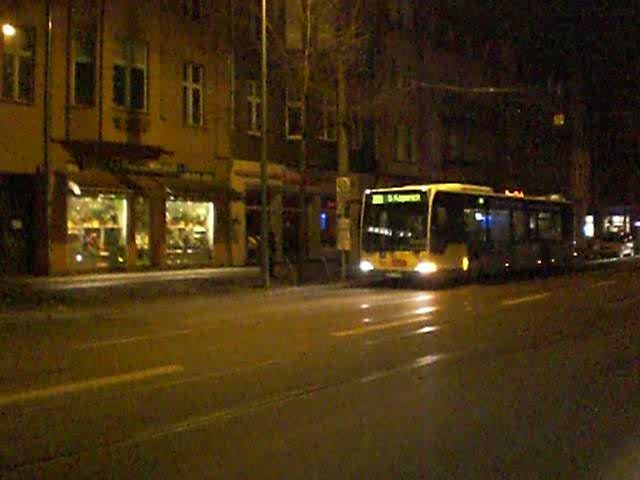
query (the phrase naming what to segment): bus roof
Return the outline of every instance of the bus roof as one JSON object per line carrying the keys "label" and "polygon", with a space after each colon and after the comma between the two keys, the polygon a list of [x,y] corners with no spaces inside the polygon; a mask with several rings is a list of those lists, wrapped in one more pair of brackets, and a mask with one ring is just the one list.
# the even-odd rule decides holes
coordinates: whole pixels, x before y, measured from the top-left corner
{"label": "bus roof", "polygon": [[525,196],[520,192],[514,192],[496,193],[491,187],[471,184],[455,183],[433,183],[431,184],[418,184],[401,186],[370,189],[366,192],[384,192],[410,190],[420,190],[424,191],[431,190],[458,193],[465,193],[483,195],[487,195],[495,197],[522,199],[532,201],[539,201],[561,203],[571,203],[561,195],[557,194],[553,194],[541,196]]}

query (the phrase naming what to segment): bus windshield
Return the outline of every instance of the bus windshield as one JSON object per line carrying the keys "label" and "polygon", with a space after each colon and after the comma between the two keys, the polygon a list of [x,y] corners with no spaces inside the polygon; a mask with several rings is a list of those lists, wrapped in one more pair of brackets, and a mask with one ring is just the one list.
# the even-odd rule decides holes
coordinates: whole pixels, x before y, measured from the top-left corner
{"label": "bus windshield", "polygon": [[417,251],[426,249],[428,209],[428,197],[426,191],[400,191],[372,192],[365,196],[362,230],[362,249],[367,252],[380,251]]}

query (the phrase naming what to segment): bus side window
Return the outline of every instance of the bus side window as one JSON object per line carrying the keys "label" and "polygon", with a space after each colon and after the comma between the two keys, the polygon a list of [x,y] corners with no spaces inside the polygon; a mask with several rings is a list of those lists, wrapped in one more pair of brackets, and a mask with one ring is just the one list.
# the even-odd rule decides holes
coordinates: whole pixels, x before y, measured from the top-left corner
{"label": "bus side window", "polygon": [[446,249],[448,244],[453,243],[465,243],[465,235],[464,220],[462,217],[463,196],[456,194],[442,193],[438,193],[434,201],[431,223],[431,250],[434,252],[443,253]]}
{"label": "bus side window", "polygon": [[509,210],[495,209],[490,209],[490,218],[489,225],[492,242],[494,247],[499,250],[503,250],[507,248],[511,241],[511,233],[510,214]]}
{"label": "bus side window", "polygon": [[569,208],[565,208],[562,213],[562,220],[561,218],[562,223],[563,239],[566,240],[573,240],[574,233],[573,229],[574,217],[573,211]]}
{"label": "bus side window", "polygon": [[468,251],[471,259],[478,258],[481,252],[485,249],[487,241],[487,221],[484,208],[479,208],[475,206],[471,208],[465,208],[463,212]]}
{"label": "bus side window", "polygon": [[529,229],[529,221],[527,212],[524,210],[513,209],[512,213],[512,217],[513,239],[515,243],[521,243],[527,240]]}
{"label": "bus side window", "polygon": [[545,211],[543,212],[538,212],[538,230],[540,239],[547,240],[562,240],[562,228],[561,215],[557,212],[551,212]]}
{"label": "bus side window", "polygon": [[537,217],[539,212],[533,211],[531,213],[530,211],[529,222],[529,238],[532,240],[537,240],[539,239],[538,232],[538,220],[537,222],[538,217]]}

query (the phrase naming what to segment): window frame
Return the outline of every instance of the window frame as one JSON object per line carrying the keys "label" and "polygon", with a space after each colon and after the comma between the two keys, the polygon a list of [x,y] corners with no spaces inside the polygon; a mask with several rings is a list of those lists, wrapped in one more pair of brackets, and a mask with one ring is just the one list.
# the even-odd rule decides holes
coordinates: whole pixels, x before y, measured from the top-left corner
{"label": "window frame", "polygon": [[[37,43],[35,27],[14,26],[16,32],[13,38],[18,38],[19,31],[23,35],[28,44],[30,39],[31,46],[31,50],[17,47],[13,50],[7,47],[7,43],[5,39],[5,35],[2,36],[2,72],[0,78],[1,83],[0,98],[4,101],[13,102],[23,104],[34,104],[36,95],[35,91],[36,63],[36,47]],[[20,96],[20,82],[22,59],[30,59],[31,73],[31,77],[29,83],[28,97],[24,98]],[[11,57],[12,69],[11,94],[5,96],[5,70],[8,57]]]}
{"label": "window frame", "polygon": [[261,92],[258,87],[258,81],[253,79],[248,81],[248,90],[247,99],[249,106],[249,119],[248,134],[255,136],[262,136],[262,131],[263,125],[261,115],[262,117],[262,97]]}
{"label": "window frame", "polygon": [[[396,124],[394,131],[394,160],[399,163],[408,163],[412,164],[416,162],[415,155],[415,140],[412,126],[405,123]],[[403,134],[400,132],[406,132]]]}
{"label": "window frame", "polygon": [[205,0],[182,0],[182,14],[192,20],[196,21],[202,19],[205,15]]}
{"label": "window frame", "polygon": [[[303,138],[304,122],[302,110],[302,98],[301,94],[296,96],[292,95],[296,88],[287,87],[285,90],[285,128],[286,138],[289,140],[300,140]],[[300,129],[299,132],[292,132],[292,126],[291,115],[297,111],[299,116]]]}
{"label": "window frame", "polygon": [[[115,78],[115,71],[117,67],[124,67],[125,76],[124,79],[124,102],[122,105],[116,102],[116,88],[115,79],[113,82],[113,102],[115,107],[124,110],[142,112],[148,112],[148,103],[149,93],[148,89],[149,77],[149,44],[145,41],[130,39],[122,39],[117,42],[120,48],[119,53],[117,47],[113,59],[113,70]],[[132,73],[135,69],[142,69],[143,73],[143,85],[144,89],[142,97],[143,101],[143,108],[135,108],[131,106],[132,98]],[[142,63],[135,61],[135,48],[142,47],[144,54],[144,60]]]}
{"label": "window frame", "polygon": [[[97,45],[95,32],[86,32],[75,32],[72,39],[72,65],[71,80],[72,84],[71,91],[71,104],[77,106],[95,106],[96,102],[96,49]],[[92,71],[91,99],[87,102],[79,102],[77,93],[78,83],[77,73],[78,69],[77,67],[79,63],[87,64],[91,65]],[[92,50],[89,57],[84,57],[84,51],[82,51],[82,56],[78,54],[86,45],[82,44],[83,40],[91,42]]]}
{"label": "window frame", "polygon": [[[321,103],[321,129],[319,139],[324,141],[333,143],[337,141],[338,132],[337,99],[335,92],[328,93],[324,92],[322,96]],[[331,128],[331,119],[333,119],[333,125]]]}
{"label": "window frame", "polygon": [[[183,91],[183,118],[185,126],[196,127],[204,127],[204,96],[205,92],[204,85],[205,74],[204,65],[193,62],[187,62],[183,64],[183,77],[182,81]],[[197,90],[199,93],[199,110],[200,114],[197,122],[194,118],[194,95]],[[198,71],[198,76],[199,80],[195,83],[194,79],[194,71]]]}

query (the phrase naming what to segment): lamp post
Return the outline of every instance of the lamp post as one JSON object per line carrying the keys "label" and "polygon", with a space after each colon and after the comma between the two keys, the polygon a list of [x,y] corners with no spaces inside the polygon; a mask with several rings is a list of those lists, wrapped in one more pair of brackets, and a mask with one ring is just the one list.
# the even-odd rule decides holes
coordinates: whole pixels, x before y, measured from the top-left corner
{"label": "lamp post", "polygon": [[266,289],[270,287],[270,266],[269,242],[268,191],[268,154],[267,149],[268,145],[267,141],[268,121],[267,88],[267,0],[262,0],[261,45],[261,74],[262,100],[261,104],[262,108],[262,128],[261,161],[261,267],[261,271],[263,279],[263,284]]}

